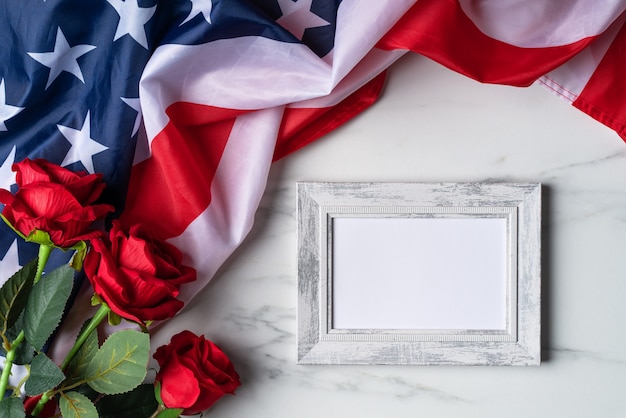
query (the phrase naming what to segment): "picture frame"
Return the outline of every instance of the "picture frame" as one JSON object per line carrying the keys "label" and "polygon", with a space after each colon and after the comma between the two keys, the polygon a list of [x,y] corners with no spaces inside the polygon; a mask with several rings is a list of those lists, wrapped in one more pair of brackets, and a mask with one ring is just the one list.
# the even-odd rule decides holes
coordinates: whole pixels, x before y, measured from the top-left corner
{"label": "picture frame", "polygon": [[537,183],[375,183],[297,182],[297,245],[298,259],[297,364],[394,364],[417,365],[540,365],[541,276],[541,185]]}

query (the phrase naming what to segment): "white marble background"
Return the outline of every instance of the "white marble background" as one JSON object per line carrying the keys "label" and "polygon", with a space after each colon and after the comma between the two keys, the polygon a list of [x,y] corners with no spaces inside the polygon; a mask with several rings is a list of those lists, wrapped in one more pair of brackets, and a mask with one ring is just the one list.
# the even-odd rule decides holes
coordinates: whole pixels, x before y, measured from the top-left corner
{"label": "white marble background", "polygon": [[[274,165],[253,232],[200,296],[177,319],[164,324],[163,336],[187,327],[217,342],[232,359],[243,381],[236,396],[223,398],[207,415],[220,418],[417,417],[626,417],[626,144],[613,132],[536,85],[526,89],[478,84],[419,56],[409,56],[392,67],[384,95],[377,104],[341,128]],[[543,364],[538,367],[296,366],[296,251],[295,182],[302,181],[527,181],[544,183],[543,272]]]}

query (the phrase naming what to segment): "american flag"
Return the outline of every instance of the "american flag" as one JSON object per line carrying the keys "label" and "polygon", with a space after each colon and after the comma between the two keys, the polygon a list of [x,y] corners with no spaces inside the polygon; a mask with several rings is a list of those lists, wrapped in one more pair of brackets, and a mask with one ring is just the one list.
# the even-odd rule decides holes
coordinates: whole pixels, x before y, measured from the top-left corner
{"label": "american flag", "polygon": [[[478,81],[523,86],[539,83],[626,138],[626,13],[626,0],[607,0],[600,6],[593,0],[558,2],[547,0],[374,0],[89,0],[0,0],[0,187],[16,190],[11,164],[26,157],[44,158],[71,169],[102,173],[109,187],[104,199],[116,206],[123,222],[142,222],[152,233],[177,245],[199,272],[199,281],[183,289],[182,299],[188,301],[203,288],[250,230],[272,161],[283,157],[339,126],[372,104],[383,89],[385,69],[409,51],[420,53]],[[35,255],[36,249],[19,242],[3,224],[0,231],[0,277],[5,278]]]}

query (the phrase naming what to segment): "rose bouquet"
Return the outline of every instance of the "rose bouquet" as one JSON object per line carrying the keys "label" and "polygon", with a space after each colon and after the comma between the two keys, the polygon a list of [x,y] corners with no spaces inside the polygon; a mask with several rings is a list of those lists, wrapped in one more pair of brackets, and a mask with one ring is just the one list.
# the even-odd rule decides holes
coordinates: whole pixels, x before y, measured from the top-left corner
{"label": "rose bouquet", "polygon": [[[108,233],[94,226],[114,210],[112,206],[97,202],[105,186],[100,174],[76,173],[43,160],[26,160],[13,165],[18,188],[15,193],[0,188],[0,203],[4,204],[1,217],[21,239],[39,245],[38,256],[8,279],[0,289],[0,328],[1,348],[4,360],[0,377],[0,417],[52,416],[75,417],[154,417],[165,418],[197,414],[209,408],[224,394],[232,394],[241,382],[230,360],[213,342],[186,330],[172,337],[170,344],[157,348],[153,356],[159,366],[153,383],[146,383],[147,369],[151,349],[149,329],[153,321],[171,319],[184,305],[177,299],[181,286],[196,279],[196,270],[183,264],[181,252],[171,244],[153,239],[138,225],[127,226],[113,220]],[[93,289],[94,316],[87,318],[66,356],[57,362],[46,354],[45,349],[62,321],[75,286],[75,274],[83,271]],[[51,251],[74,251],[70,263],[48,272],[46,268]],[[101,335],[101,324],[107,322],[115,327],[111,335]],[[122,321],[131,325],[125,330]]]}

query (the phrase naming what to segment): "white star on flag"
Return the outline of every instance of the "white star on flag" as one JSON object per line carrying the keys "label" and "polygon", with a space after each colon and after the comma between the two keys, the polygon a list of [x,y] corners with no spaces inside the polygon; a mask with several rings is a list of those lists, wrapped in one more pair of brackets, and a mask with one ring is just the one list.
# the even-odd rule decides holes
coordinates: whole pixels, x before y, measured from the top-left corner
{"label": "white star on flag", "polygon": [[25,108],[10,105],[6,103],[6,95],[5,84],[4,79],[0,79],[0,131],[7,131],[6,127],[5,122],[13,117],[23,110]]}
{"label": "white star on flag", "polygon": [[27,54],[43,65],[50,68],[46,89],[50,86],[55,79],[64,71],[71,73],[84,83],[83,75],[79,65],[76,59],[97,47],[90,45],[77,45],[71,48],[59,26],[57,30],[57,34],[53,51],[41,53],[30,52]]}
{"label": "white star on flag", "polygon": [[22,267],[19,263],[18,252],[17,237],[12,243],[8,250],[4,256],[0,261],[0,278],[2,282],[0,286]]}
{"label": "white star on flag", "polygon": [[90,138],[90,113],[88,112],[80,130],[60,125],[56,125],[59,130],[71,145],[71,147],[60,166],[66,166],[80,161],[89,173],[94,174],[93,156],[109,148]]}
{"label": "white star on flag", "polygon": [[282,15],[277,21],[277,23],[294,35],[297,39],[302,40],[304,33],[306,29],[330,25],[330,23],[312,12],[311,11],[311,5],[313,0],[300,0],[296,2],[292,0],[278,0]]}
{"label": "white star on flag", "polygon": [[138,6],[138,0],[107,0],[110,5],[114,7],[120,18],[114,38],[114,42],[127,34],[143,47],[148,49],[148,44],[144,26],[152,17],[156,10],[156,5],[151,7],[145,8]]}
{"label": "white star on flag", "polygon": [[9,190],[11,186],[16,183],[16,173],[12,171],[12,166],[15,161],[16,149],[14,145],[11,151],[0,167],[0,188],[7,190]]}
{"label": "white star on flag", "polygon": [[190,0],[192,4],[192,8],[188,16],[179,26],[181,26],[191,20],[198,15],[202,14],[207,23],[211,24],[211,20],[210,16],[212,9],[212,0]]}
{"label": "white star on flag", "polygon": [[138,131],[141,123],[142,116],[140,100],[139,98],[127,98],[121,97],[121,100],[126,104],[137,112],[133,129],[131,136],[133,138]]}

